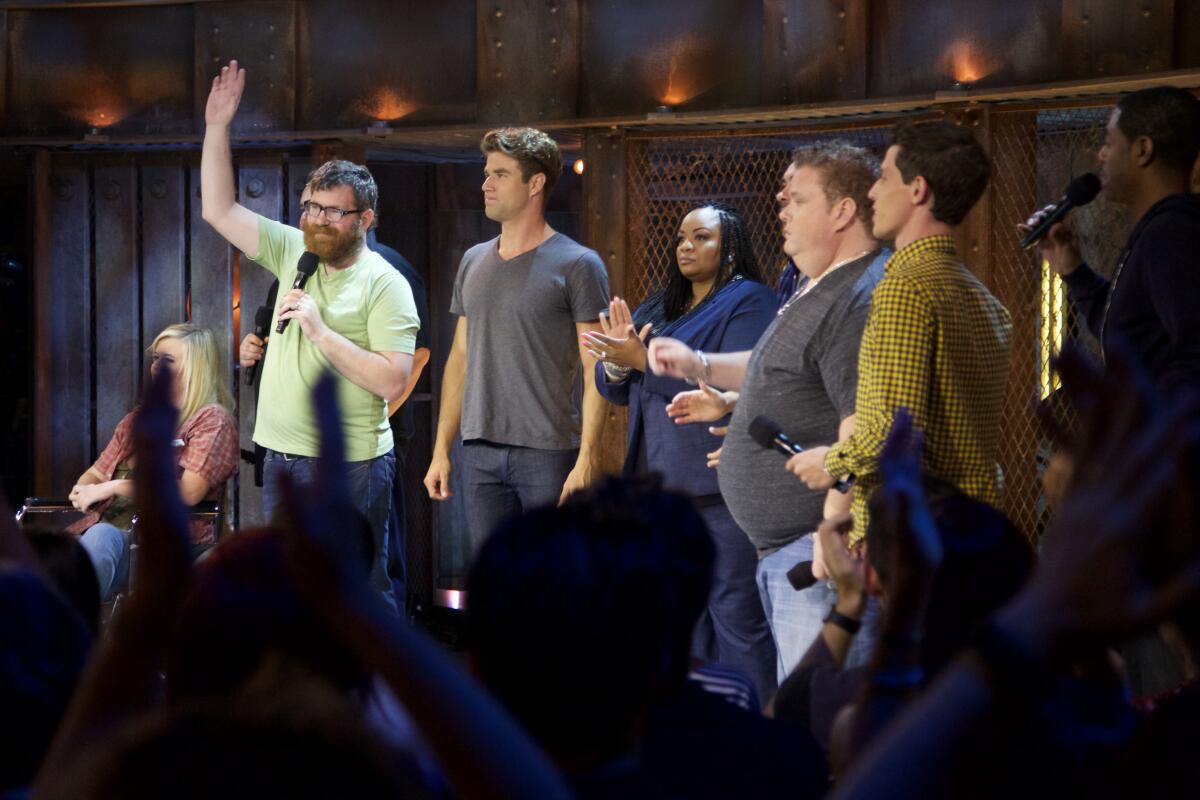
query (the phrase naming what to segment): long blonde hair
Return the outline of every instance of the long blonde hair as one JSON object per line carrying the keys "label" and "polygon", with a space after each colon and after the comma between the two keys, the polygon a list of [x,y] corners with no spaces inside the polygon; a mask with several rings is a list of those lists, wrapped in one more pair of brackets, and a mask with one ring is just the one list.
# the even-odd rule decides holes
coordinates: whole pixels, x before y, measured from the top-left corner
{"label": "long blonde hair", "polygon": [[183,386],[183,399],[180,410],[180,424],[187,421],[196,411],[210,404],[218,404],[232,412],[233,401],[229,390],[222,379],[219,352],[215,336],[211,330],[189,323],[179,323],[167,327],[154,340],[149,349],[152,356],[160,340],[167,338],[181,339],[184,351],[182,363],[178,365],[177,375]]}

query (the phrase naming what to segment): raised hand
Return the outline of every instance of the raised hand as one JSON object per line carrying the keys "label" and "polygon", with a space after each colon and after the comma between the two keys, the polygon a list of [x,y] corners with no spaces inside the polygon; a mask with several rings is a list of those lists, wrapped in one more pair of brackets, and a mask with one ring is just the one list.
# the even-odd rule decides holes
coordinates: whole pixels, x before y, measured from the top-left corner
{"label": "raised hand", "polygon": [[189,515],[179,492],[177,460],[173,443],[178,422],[178,411],[171,402],[173,374],[170,370],[160,370],[153,375],[132,426],[133,452],[137,466],[134,472],[134,490],[138,513],[139,554],[131,580],[132,591],[126,606],[125,617],[137,621],[139,635],[146,637],[167,636],[190,585],[192,570]]}
{"label": "raised hand", "polygon": [[245,87],[245,70],[239,68],[237,60],[232,60],[227,66],[223,67],[218,75],[214,78],[206,106],[205,115],[206,126],[224,127],[230,125],[235,115]]}
{"label": "raised hand", "polygon": [[1031,646],[1051,649],[1075,642],[1105,642],[1131,634],[1166,617],[1187,599],[1200,595],[1200,551],[1193,532],[1196,515],[1195,480],[1200,442],[1199,407],[1192,396],[1177,398],[1169,405],[1161,402],[1121,346],[1111,346],[1104,375],[1076,350],[1066,349],[1057,362],[1065,387],[1083,416],[1082,434],[1076,444],[1076,467],[1064,505],[1047,538],[1039,569],[1029,587],[1001,615],[1002,622],[1020,634]]}
{"label": "raised hand", "polygon": [[934,576],[943,559],[943,548],[940,536],[926,502],[922,479],[923,435],[915,429],[911,415],[905,408],[897,410],[890,432],[881,452],[879,463],[885,506],[885,526],[892,543],[893,596],[889,602],[889,616],[900,626],[918,626],[922,624]]}
{"label": "raised hand", "polygon": [[581,334],[582,345],[592,357],[599,361],[644,372],[646,368],[646,340],[652,326],[647,322],[640,331],[636,331],[626,301],[615,296],[610,303],[609,312],[600,314],[601,332],[588,331]]}
{"label": "raised hand", "polygon": [[687,424],[699,422],[714,422],[731,413],[737,401],[738,392],[721,392],[701,380],[698,389],[678,393],[665,408],[667,415],[674,420],[676,424]]}

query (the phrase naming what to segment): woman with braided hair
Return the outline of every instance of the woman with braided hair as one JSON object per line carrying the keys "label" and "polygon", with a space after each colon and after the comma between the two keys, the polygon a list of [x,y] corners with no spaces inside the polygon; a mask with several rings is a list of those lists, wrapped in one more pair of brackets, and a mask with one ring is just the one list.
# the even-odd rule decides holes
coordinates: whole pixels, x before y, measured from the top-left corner
{"label": "woman with braided hair", "polygon": [[611,403],[630,406],[626,473],[660,472],[667,488],[689,492],[700,507],[717,549],[712,594],[694,636],[693,653],[697,658],[737,668],[749,677],[764,702],[775,689],[774,647],[755,585],[756,553],[728,512],[719,490],[715,471],[707,467],[708,453],[720,447],[721,439],[701,426],[677,426],[664,411],[675,395],[690,388],[684,381],[655,375],[646,368],[646,343],[655,336],[671,336],[699,351],[723,352],[751,349],[774,317],[777,305],[774,293],[760,282],[758,267],[744,220],[734,209],[716,202],[693,207],[682,219],[677,234],[674,263],[665,288],[652,295],[631,314],[624,299],[613,297],[607,314],[601,314],[603,333],[584,333],[584,343],[597,361],[596,387]]}

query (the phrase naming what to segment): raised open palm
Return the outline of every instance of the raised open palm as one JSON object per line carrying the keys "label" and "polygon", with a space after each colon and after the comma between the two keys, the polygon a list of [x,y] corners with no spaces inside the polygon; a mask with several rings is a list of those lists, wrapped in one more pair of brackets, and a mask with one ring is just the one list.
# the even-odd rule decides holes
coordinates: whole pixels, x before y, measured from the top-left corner
{"label": "raised open palm", "polygon": [[238,61],[232,60],[228,65],[222,68],[220,73],[214,78],[206,106],[205,117],[206,124],[212,126],[226,126],[231,123],[236,113],[245,85],[245,70],[238,67]]}

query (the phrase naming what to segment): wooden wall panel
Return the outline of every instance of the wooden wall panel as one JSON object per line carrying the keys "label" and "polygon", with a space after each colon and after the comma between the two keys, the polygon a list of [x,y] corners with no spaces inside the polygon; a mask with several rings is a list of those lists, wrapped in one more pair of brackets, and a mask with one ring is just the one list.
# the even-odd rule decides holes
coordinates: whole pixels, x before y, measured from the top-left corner
{"label": "wooden wall panel", "polygon": [[0,119],[7,119],[7,76],[9,55],[8,34],[8,11],[0,9]]}
{"label": "wooden wall panel", "polygon": [[133,408],[138,396],[145,359],[141,347],[139,293],[137,208],[138,200],[138,179],[136,167],[131,163],[97,167],[94,173],[95,239],[96,399],[97,449],[102,449],[123,416]]}
{"label": "wooden wall panel", "polygon": [[[625,141],[622,133],[594,132],[585,135],[584,148],[585,171],[583,177],[584,198],[583,209],[583,242],[600,254],[608,270],[611,294],[625,298],[627,284],[626,233],[627,227],[625,149]],[[602,442],[602,461],[605,472],[620,473],[625,456],[628,414],[628,408],[609,404]]]}
{"label": "wooden wall panel", "polygon": [[661,5],[640,0],[611,0],[603,3],[585,3],[582,26],[582,71],[584,87],[580,111],[583,116],[604,116],[652,111],[662,103],[680,109],[741,107],[758,105],[761,98],[762,4],[723,0],[696,0],[674,13],[664,13]]}
{"label": "wooden wall panel", "polygon": [[477,82],[479,99],[478,118],[480,122],[536,125],[539,120],[576,117],[578,96],[580,0],[555,0],[549,3],[530,3],[525,0],[477,0]]}
{"label": "wooden wall panel", "polygon": [[[233,369],[237,343],[234,334],[235,299],[232,272],[231,246],[201,217],[200,179],[198,162],[188,166],[190,178],[188,203],[189,239],[187,243],[189,255],[189,285],[190,321],[211,329],[216,335],[221,357],[221,373],[230,384],[235,378]],[[254,307],[246,311],[253,321]]]}
{"label": "wooden wall panel", "polygon": [[1175,20],[1175,0],[1141,0],[1135,3],[1110,0],[1062,0],[1061,77],[1082,79],[1168,70],[1173,66],[1173,35]]}
{"label": "wooden wall panel", "polygon": [[[271,219],[283,219],[284,172],[280,160],[262,157],[242,160],[238,167],[239,201],[248,208]],[[245,311],[240,316],[240,327],[235,337],[239,343],[245,335],[254,331],[254,310],[265,301],[268,289],[274,278],[273,274],[253,262],[244,254],[234,252],[237,259],[238,291]],[[243,463],[240,468],[239,485],[239,526],[243,528],[265,524],[267,520],[263,517],[261,490],[254,485],[254,466]],[[251,449],[257,408],[253,387],[246,387],[244,381],[238,380],[239,431],[242,448]]]}
{"label": "wooden wall panel", "polygon": [[296,47],[295,0],[252,0],[248,2],[202,3],[195,5],[195,30],[194,111],[198,126],[202,122],[207,97],[212,80],[223,65],[236,58],[247,71],[247,85],[234,124],[235,134],[252,135],[257,132],[294,129],[295,119]]}
{"label": "wooden wall panel", "polygon": [[89,175],[84,159],[38,153],[35,163],[36,238],[38,243],[35,271],[36,340],[35,346],[35,491],[40,495],[66,495],[75,480],[93,461],[95,435],[91,410],[92,396],[91,260],[90,251]]}
{"label": "wooden wall panel", "polygon": [[16,133],[81,133],[94,126],[118,133],[187,133],[193,131],[193,51],[192,6],[183,4],[119,9],[61,9],[9,11],[9,127]]}
{"label": "wooden wall panel", "polygon": [[1175,22],[1174,26],[1175,34],[1173,68],[1184,68],[1200,66],[1200,0],[1176,0]]}
{"label": "wooden wall panel", "polygon": [[763,0],[763,101],[770,104],[792,104],[865,98],[867,89],[868,37],[868,0],[838,0],[816,3],[805,0]]}
{"label": "wooden wall panel", "polygon": [[185,169],[180,160],[168,163],[146,164],[141,171],[142,225],[142,348],[149,347],[155,338],[165,327],[185,320],[186,252]]}
{"label": "wooden wall panel", "polygon": [[949,89],[956,80],[979,86],[1004,86],[1052,81],[1059,77],[1059,33],[1061,26],[1060,0],[1032,0],[1018,5],[978,0],[877,0],[871,3],[868,97],[902,96]]}
{"label": "wooden wall panel", "polygon": [[302,128],[336,128],[364,126],[374,120],[439,123],[472,121],[475,117],[476,93],[476,0],[445,0],[435,3],[385,3],[372,0],[308,0],[298,6],[298,125]]}

